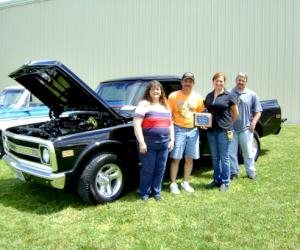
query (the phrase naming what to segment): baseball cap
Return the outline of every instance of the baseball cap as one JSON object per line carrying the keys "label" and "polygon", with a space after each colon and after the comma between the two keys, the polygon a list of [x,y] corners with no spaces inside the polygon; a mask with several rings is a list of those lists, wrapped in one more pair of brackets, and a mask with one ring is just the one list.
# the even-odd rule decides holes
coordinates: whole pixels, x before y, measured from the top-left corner
{"label": "baseball cap", "polygon": [[195,78],[194,80],[194,74],[190,72],[187,72],[183,74],[182,79],[183,80],[189,78],[193,80],[194,82]]}

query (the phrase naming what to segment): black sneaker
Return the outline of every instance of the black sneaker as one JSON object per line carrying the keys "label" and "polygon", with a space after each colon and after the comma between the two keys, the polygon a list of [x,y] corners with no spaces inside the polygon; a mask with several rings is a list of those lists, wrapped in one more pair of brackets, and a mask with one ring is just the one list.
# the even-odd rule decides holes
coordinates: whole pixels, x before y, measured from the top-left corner
{"label": "black sneaker", "polygon": [[213,181],[205,186],[206,189],[211,189],[216,188],[221,186],[221,183],[216,183],[213,179]]}
{"label": "black sneaker", "polygon": [[235,180],[238,179],[238,175],[236,174],[232,174],[230,177],[231,180]]}
{"label": "black sneaker", "polygon": [[251,174],[247,175],[247,179],[248,178],[252,180],[256,180],[256,175],[254,174]]}
{"label": "black sneaker", "polygon": [[160,195],[158,194],[153,196],[156,201],[160,201],[162,199]]}
{"label": "black sneaker", "polygon": [[145,202],[149,199],[149,196],[147,195],[143,195],[145,196],[140,196],[140,199]]}
{"label": "black sneaker", "polygon": [[219,189],[220,192],[225,192],[229,191],[229,186],[224,184],[222,184]]}

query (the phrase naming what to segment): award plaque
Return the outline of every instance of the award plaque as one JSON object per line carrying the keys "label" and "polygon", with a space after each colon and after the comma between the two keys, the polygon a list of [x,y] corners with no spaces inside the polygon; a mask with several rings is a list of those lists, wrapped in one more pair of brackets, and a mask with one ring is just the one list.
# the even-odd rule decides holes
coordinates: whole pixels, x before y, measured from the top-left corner
{"label": "award plaque", "polygon": [[195,113],[194,116],[195,126],[199,127],[200,126],[207,127],[211,127],[212,125],[212,115],[209,113]]}

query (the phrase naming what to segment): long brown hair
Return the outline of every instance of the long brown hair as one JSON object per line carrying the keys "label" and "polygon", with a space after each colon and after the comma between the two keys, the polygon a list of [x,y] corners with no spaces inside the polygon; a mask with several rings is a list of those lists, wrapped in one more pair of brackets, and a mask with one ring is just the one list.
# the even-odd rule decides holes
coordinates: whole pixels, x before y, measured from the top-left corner
{"label": "long brown hair", "polygon": [[150,95],[150,90],[155,87],[159,87],[161,91],[161,94],[159,99],[159,103],[165,107],[168,108],[168,105],[166,95],[164,91],[163,87],[160,82],[156,80],[151,80],[153,81],[150,81],[146,89],[143,97],[142,100],[146,100],[152,103],[152,99]]}

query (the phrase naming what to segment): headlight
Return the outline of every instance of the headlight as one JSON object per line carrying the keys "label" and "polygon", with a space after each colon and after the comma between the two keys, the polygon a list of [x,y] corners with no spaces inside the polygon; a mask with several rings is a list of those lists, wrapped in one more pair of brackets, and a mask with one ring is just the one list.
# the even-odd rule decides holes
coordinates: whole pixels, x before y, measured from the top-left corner
{"label": "headlight", "polygon": [[50,164],[50,154],[48,148],[42,147],[41,150],[41,156],[42,162],[46,164]]}

